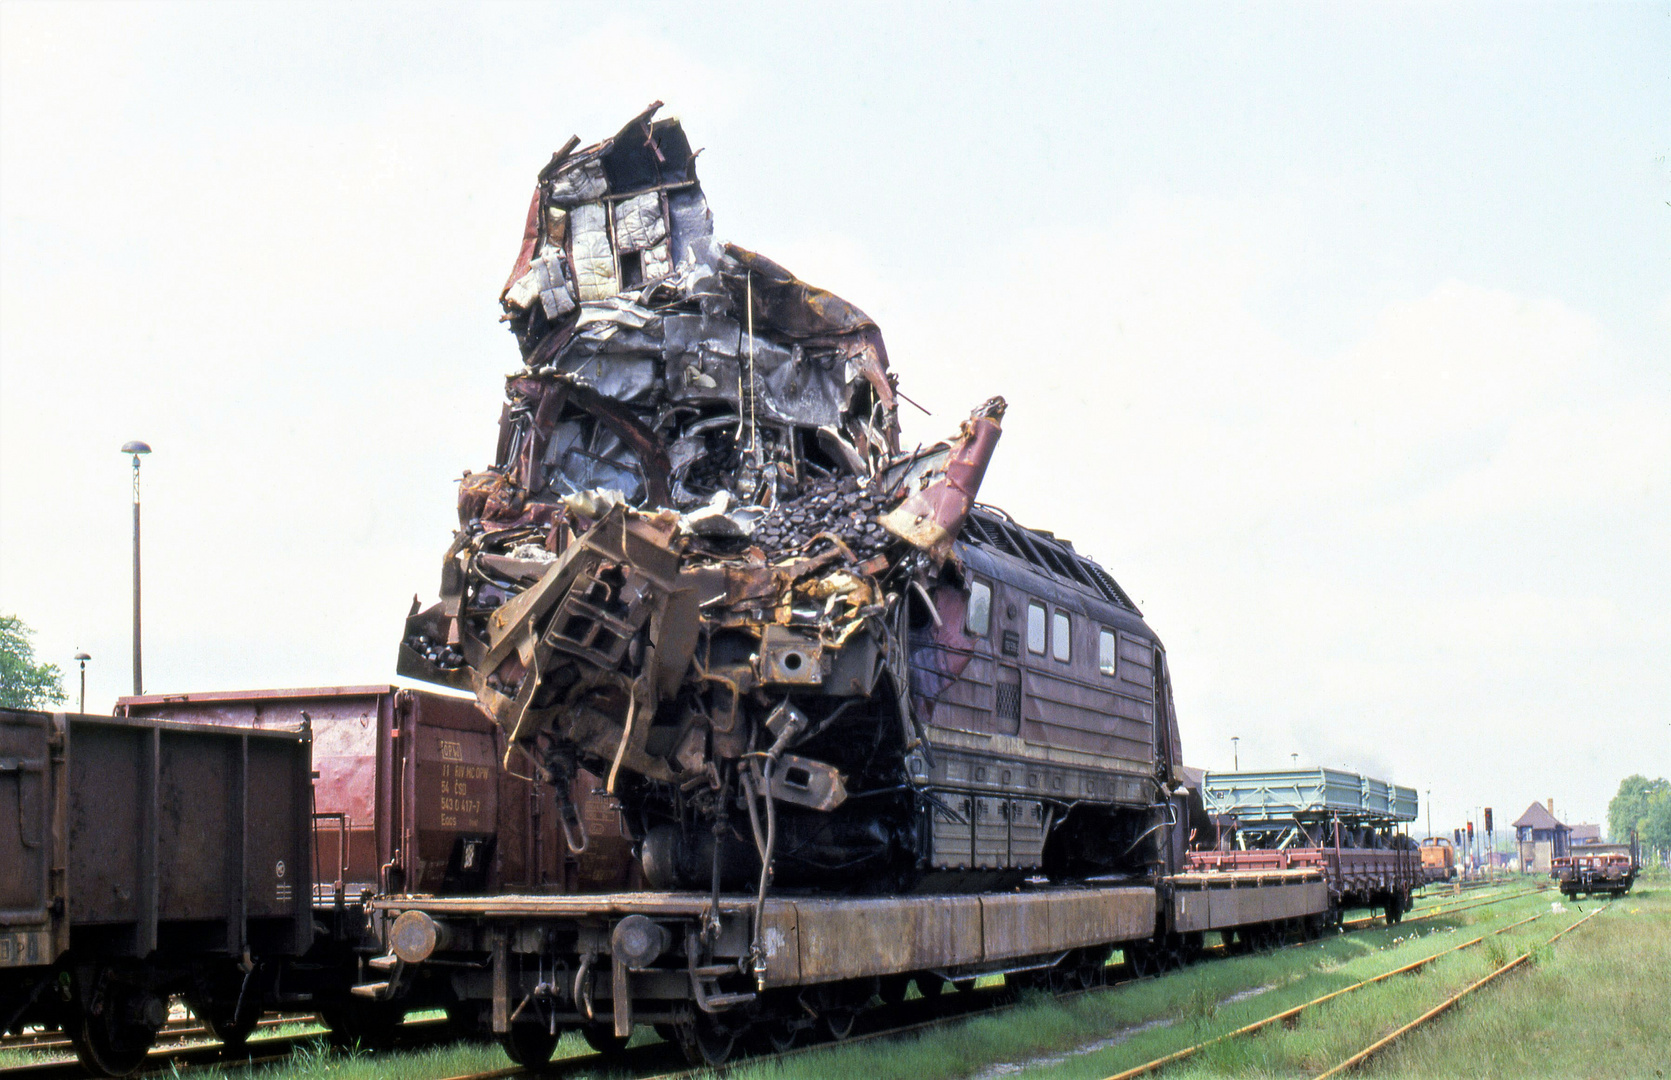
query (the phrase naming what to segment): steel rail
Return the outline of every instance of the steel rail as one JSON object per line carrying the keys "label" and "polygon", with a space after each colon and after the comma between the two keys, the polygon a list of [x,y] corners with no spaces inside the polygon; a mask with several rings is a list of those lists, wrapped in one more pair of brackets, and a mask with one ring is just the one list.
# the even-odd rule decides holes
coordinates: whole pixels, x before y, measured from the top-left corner
{"label": "steel rail", "polygon": [[1413,972],[1453,953],[1480,943],[1488,937],[1498,935],[1542,917],[1544,913],[1539,913],[1426,957],[1324,995],[1218,1036],[1112,1075],[1104,1080],[1126,1080],[1160,1071],[1167,1066],[1195,1055],[1206,1048],[1231,1039],[1255,1033],[1276,1023],[1293,1020],[1306,1010],[1347,994],[1402,974]]}
{"label": "steel rail", "polygon": [[[1409,1023],[1388,1034],[1329,1070],[1317,1076],[1314,1080],[1326,1080],[1360,1064],[1406,1033],[1434,1019],[1447,1011],[1468,995],[1528,961],[1533,954],[1528,950],[1455,994]],[[1545,945],[1552,945],[1563,936],[1605,910],[1611,904],[1604,904],[1554,935]]]}
{"label": "steel rail", "polygon": [[[216,1041],[183,1047],[156,1046],[148,1053],[146,1061],[135,1075],[177,1074],[190,1069],[268,1064],[288,1060],[296,1048],[323,1037],[319,1032],[254,1039],[233,1051]],[[87,1075],[78,1059],[65,1059],[0,1068],[0,1080],[53,1080]],[[428,1044],[434,1041],[447,1027],[447,1020],[437,1019],[401,1024],[398,1045]]]}
{"label": "steel rail", "polygon": [[[1413,922],[1445,915],[1454,914],[1547,891],[1551,886],[1544,884],[1519,892],[1486,898],[1470,897],[1463,903],[1448,907],[1443,906],[1411,912],[1403,921]],[[1343,922],[1343,927],[1361,927],[1370,925],[1380,920],[1383,916],[1370,916]]]}
{"label": "steel rail", "polygon": [[[53,1031],[0,1037],[0,1050],[43,1053],[72,1048],[72,1042],[60,1032]],[[200,1021],[194,1018],[170,1021],[158,1032],[158,1040],[166,1040],[170,1043],[184,1043],[190,1041],[206,1041],[217,1042]],[[306,1023],[319,1023],[316,1013],[282,1014],[257,1021],[256,1030],[269,1029],[289,1024]]]}

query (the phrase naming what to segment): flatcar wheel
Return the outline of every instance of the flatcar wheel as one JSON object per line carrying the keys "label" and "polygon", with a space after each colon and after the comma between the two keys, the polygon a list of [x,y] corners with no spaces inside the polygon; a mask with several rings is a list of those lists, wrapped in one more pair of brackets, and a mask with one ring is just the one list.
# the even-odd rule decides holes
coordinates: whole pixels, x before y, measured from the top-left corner
{"label": "flatcar wheel", "polygon": [[561,1035],[551,1033],[547,1027],[534,1023],[517,1023],[510,1026],[512,1030],[498,1035],[501,1046],[514,1063],[528,1069],[539,1070],[548,1064]]}
{"label": "flatcar wheel", "polygon": [[857,1017],[857,1010],[845,1007],[840,1007],[824,1011],[820,1016],[820,1028],[832,1041],[841,1042],[850,1037],[854,1029]]}
{"label": "flatcar wheel", "polygon": [[940,997],[946,986],[946,981],[936,975],[928,974],[915,977],[915,983],[919,994],[922,998],[931,1000]]}
{"label": "flatcar wheel", "polygon": [[698,1012],[676,1027],[680,1049],[691,1065],[705,1065],[716,1068],[726,1063],[735,1051],[736,1037],[734,1033],[707,1014]]}
{"label": "flatcar wheel", "polygon": [[582,1028],[582,1037],[593,1050],[606,1057],[612,1058],[622,1056],[630,1041],[630,1036],[623,1037],[616,1034],[612,1025],[590,1024]]}
{"label": "flatcar wheel", "polygon": [[973,978],[953,980],[952,985],[959,993],[969,993],[975,988],[977,980]]}
{"label": "flatcar wheel", "polygon": [[763,1053],[784,1053],[792,1049],[799,1043],[804,1026],[783,1018],[767,1018],[756,1023],[749,1032],[750,1041],[755,1051]]}

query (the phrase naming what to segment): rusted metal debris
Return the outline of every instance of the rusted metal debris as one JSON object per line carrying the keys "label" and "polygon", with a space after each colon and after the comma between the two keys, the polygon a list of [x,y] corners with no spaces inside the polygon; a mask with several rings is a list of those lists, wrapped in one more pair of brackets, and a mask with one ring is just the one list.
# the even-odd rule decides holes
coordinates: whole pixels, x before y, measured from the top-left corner
{"label": "rusted metal debris", "polygon": [[[737,726],[736,700],[762,686],[818,686],[833,674],[867,693],[886,659],[902,595],[947,558],[998,437],[1003,400],[990,400],[945,444],[900,455],[895,389],[880,331],[860,309],[752,252],[716,240],[686,135],[676,120],[653,120],[658,102],[602,144],[559,152],[539,175],[517,261],[500,299],[525,363],[508,381],[496,464],[460,484],[460,529],[444,566],[441,603],[412,615],[401,652],[400,673],[472,691],[513,739],[508,767],[540,770],[560,783],[572,770],[558,744],[607,767],[612,789],[622,769],[659,781],[682,781],[749,749],[748,733]],[[671,744],[646,745],[688,678],[723,688],[733,702],[726,716],[689,714]],[[743,633],[756,646],[736,656],[697,655],[698,643],[728,629]],[[839,804],[840,778],[802,761],[818,778],[809,805]],[[866,638],[865,661],[833,672],[831,660],[857,638]]]}
{"label": "rusted metal debris", "polygon": [[[1004,400],[982,403],[948,440],[902,450],[897,392],[880,329],[863,311],[755,253],[716,240],[689,142],[677,121],[654,119],[659,102],[597,146],[565,145],[540,172],[516,262],[500,298],[524,365],[508,379],[494,466],[460,482],[458,532],[444,560],[439,604],[409,615],[398,671],[471,692],[508,736],[504,767],[554,785],[574,843],[586,840],[566,792],[589,769],[622,801],[648,884],[664,888],[797,882],[835,888],[909,888],[924,875],[985,888],[1038,871],[1052,828],[1066,834],[1062,867],[1147,872],[1177,751],[1169,706],[1156,716],[1164,679],[1158,644],[1112,579],[1061,541],[983,508],[981,581],[965,569],[959,544],[999,437]],[[1069,672],[1066,628],[1046,661],[1010,649],[1025,602],[990,611],[997,584],[1014,575],[1018,589],[1053,599],[1056,622],[1087,638]],[[987,722],[1010,730],[1001,755],[975,748],[969,736],[929,732],[945,696],[994,695]],[[1038,730],[1022,741],[1018,666],[1039,663],[1061,677],[1101,680],[1096,689],[1039,705]]]}

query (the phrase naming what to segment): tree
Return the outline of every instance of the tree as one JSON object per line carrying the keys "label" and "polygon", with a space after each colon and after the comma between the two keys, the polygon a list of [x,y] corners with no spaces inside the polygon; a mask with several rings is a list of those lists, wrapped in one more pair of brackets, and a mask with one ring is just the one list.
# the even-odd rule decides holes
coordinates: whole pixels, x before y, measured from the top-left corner
{"label": "tree", "polygon": [[32,641],[33,631],[16,616],[0,615],[0,706],[24,709],[39,709],[65,700],[61,671],[56,664],[39,664],[35,662]]}
{"label": "tree", "polygon": [[1638,774],[1627,777],[1621,782],[1618,792],[1608,805],[1609,836],[1616,843],[1628,843],[1632,829],[1636,831],[1643,849],[1660,850],[1671,849],[1671,782],[1664,778],[1651,780]]}

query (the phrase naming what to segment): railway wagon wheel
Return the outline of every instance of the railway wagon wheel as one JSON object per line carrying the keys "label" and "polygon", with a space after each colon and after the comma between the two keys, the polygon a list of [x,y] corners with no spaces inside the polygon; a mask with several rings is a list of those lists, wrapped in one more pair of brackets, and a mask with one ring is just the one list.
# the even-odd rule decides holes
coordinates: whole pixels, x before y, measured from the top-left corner
{"label": "railway wagon wheel", "polygon": [[1080,950],[1072,973],[1073,979],[1079,988],[1088,989],[1105,984],[1107,980],[1107,964],[1112,955],[1113,946],[1098,946]]}
{"label": "railway wagon wheel", "polygon": [[930,973],[922,973],[914,977],[914,981],[920,996],[925,999],[935,999],[941,996],[947,985],[946,981],[937,975]]}
{"label": "railway wagon wheel", "polygon": [[499,1041],[506,1054],[516,1064],[530,1070],[537,1070],[548,1064],[560,1038],[561,1032],[554,1034],[543,1024],[527,1022],[513,1023],[509,1031],[499,1034]]}
{"label": "railway wagon wheel", "polygon": [[183,995],[186,1006],[214,1038],[220,1041],[228,1049],[235,1050],[242,1047],[256,1028],[262,1012],[262,992],[252,984],[246,992],[243,978],[226,978],[204,983],[189,990]]}
{"label": "railway wagon wheel", "polygon": [[812,1021],[789,1017],[775,1016],[759,1020],[750,1028],[749,1039],[752,1047],[759,1053],[783,1053],[792,1049],[802,1041],[802,1036],[812,1025]]}
{"label": "railway wagon wheel", "polygon": [[725,1064],[736,1050],[737,1033],[717,1018],[707,1013],[696,1012],[687,1015],[674,1025],[675,1040],[689,1064],[717,1068]]}
{"label": "railway wagon wheel", "polygon": [[167,1019],[167,1005],[163,999],[142,989],[102,979],[88,1009],[72,1011],[65,1026],[79,1061],[92,1076],[117,1077],[132,1074],[142,1066],[158,1032]]}

